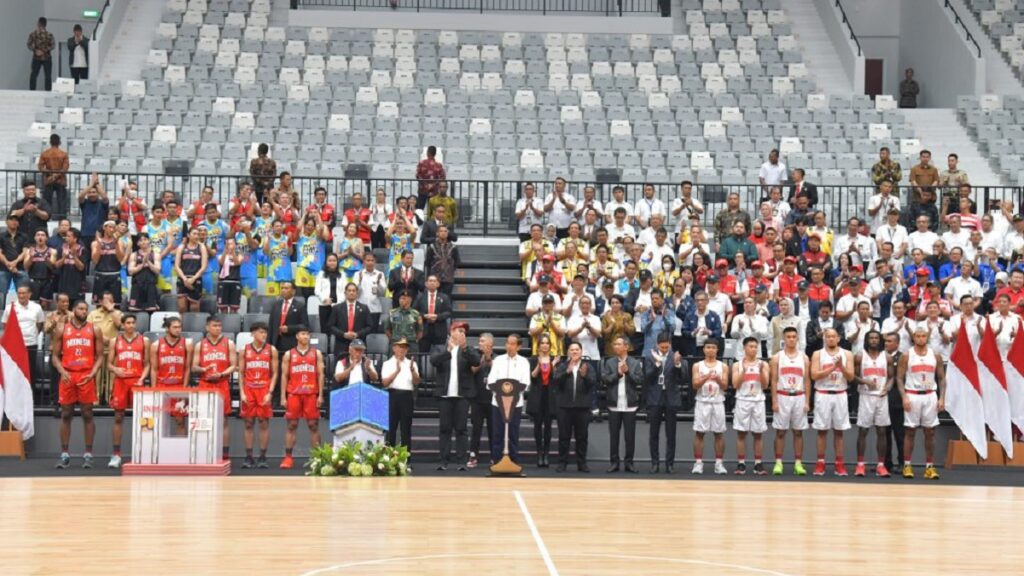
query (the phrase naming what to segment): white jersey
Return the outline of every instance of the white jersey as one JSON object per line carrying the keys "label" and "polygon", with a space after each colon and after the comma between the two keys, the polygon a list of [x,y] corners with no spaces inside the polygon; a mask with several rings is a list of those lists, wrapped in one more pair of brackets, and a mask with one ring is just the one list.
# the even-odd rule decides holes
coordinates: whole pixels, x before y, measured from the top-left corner
{"label": "white jersey", "polygon": [[929,349],[924,355],[917,354],[916,349],[912,349],[907,353],[908,363],[905,378],[905,389],[910,391],[919,392],[935,391],[937,388],[937,384],[935,376],[936,364],[935,353]]}
{"label": "white jersey", "polygon": [[880,396],[884,395],[884,390],[888,375],[888,367],[889,361],[888,354],[882,350],[874,360],[867,352],[862,353],[860,367],[860,380],[873,383],[873,388],[870,388],[862,383],[858,384],[858,392],[863,395]]}
{"label": "white jersey", "polygon": [[833,356],[824,349],[819,351],[820,370],[830,370],[838,366],[840,368],[830,372],[820,379],[814,381],[814,390],[829,391],[842,391],[848,389],[848,383],[842,371],[843,364],[846,360],[843,349],[837,349],[837,354]]}
{"label": "white jersey", "polygon": [[741,360],[743,371],[741,382],[733,385],[737,387],[736,398],[739,401],[748,401],[763,402],[765,398],[762,386],[761,372],[763,361],[758,359],[752,364],[747,364],[745,360]]}
{"label": "white jersey", "polygon": [[777,386],[779,390],[787,393],[804,391],[806,357],[803,353],[798,352],[795,357],[791,357],[783,350],[776,354],[778,361],[778,371]]}
{"label": "white jersey", "polygon": [[[713,380],[707,380],[701,387],[698,392],[697,401],[705,403],[723,403],[725,398],[724,392],[725,382],[717,382]],[[709,365],[706,361],[702,361],[697,364],[698,375],[702,377],[714,374],[722,378],[722,363],[716,360],[713,364]]]}

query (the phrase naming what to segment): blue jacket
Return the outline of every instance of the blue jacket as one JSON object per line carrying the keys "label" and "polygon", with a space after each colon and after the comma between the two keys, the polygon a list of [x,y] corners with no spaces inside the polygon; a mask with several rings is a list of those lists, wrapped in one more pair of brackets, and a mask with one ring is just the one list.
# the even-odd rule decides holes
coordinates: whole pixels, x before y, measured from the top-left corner
{"label": "blue jacket", "polygon": [[644,341],[642,353],[646,357],[649,351],[656,346],[659,333],[665,332],[671,336],[674,331],[676,319],[673,312],[666,307],[666,314],[655,314],[653,310],[649,310],[642,314],[640,319],[641,331],[644,337]]}
{"label": "blue jacket", "polygon": [[[912,263],[904,266],[903,271],[904,279],[907,286],[915,285],[917,280],[916,273],[919,267]],[[920,267],[929,271],[930,276],[930,280],[937,280],[936,272],[933,267],[923,262]]]}
{"label": "blue jacket", "polygon": [[[684,356],[693,357],[697,355],[695,331],[698,329],[698,319],[696,306],[687,310],[677,311],[677,316],[683,320],[682,329],[683,344],[684,348],[682,352]],[[706,310],[704,316],[705,325],[710,333],[708,337],[719,340],[720,346],[723,332],[721,322],[717,314],[710,310]]]}
{"label": "blue jacket", "polygon": [[[819,302],[809,298],[809,318],[812,319],[818,317]],[[793,306],[793,311],[794,315],[800,315],[800,303],[799,298],[792,298]],[[779,313],[777,312],[771,316],[773,317]],[[770,305],[775,303],[770,301]]]}

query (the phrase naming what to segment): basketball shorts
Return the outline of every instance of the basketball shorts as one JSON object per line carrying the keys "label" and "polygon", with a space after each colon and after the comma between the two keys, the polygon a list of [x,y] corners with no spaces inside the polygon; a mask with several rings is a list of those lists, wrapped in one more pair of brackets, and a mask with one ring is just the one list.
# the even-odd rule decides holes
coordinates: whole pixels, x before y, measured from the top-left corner
{"label": "basketball shorts", "polygon": [[929,428],[933,428],[939,425],[937,396],[934,392],[927,394],[922,394],[908,393],[907,395],[910,401],[911,409],[905,412],[904,426],[910,428],[916,428],[920,427]]}
{"label": "basketball shorts", "polygon": [[221,397],[223,402],[223,413],[226,415],[230,415],[232,411],[230,385],[230,381],[226,380],[225,381],[216,383],[208,383],[200,382],[199,387],[200,389],[217,391]]}
{"label": "basketball shorts", "polygon": [[802,394],[795,396],[790,396],[779,393],[778,398],[778,411],[773,413],[773,428],[777,430],[806,430],[808,427],[808,415],[806,409],[806,396]]}
{"label": "basketball shorts", "polygon": [[245,386],[242,391],[246,401],[241,404],[240,411],[240,417],[244,419],[258,418],[261,419],[268,419],[272,417],[272,403],[262,404],[263,400],[270,387],[253,387]]}
{"label": "basketball shorts", "polygon": [[161,260],[161,269],[160,274],[157,278],[157,287],[160,292],[169,292],[172,288],[175,275],[173,267],[174,263],[174,255],[169,255]]}
{"label": "basketball shorts", "polygon": [[710,432],[718,434],[726,432],[725,408],[724,403],[720,402],[715,403],[697,401],[695,408],[694,431],[700,433]]}
{"label": "basketball shorts", "polygon": [[733,423],[734,430],[743,432],[762,433],[767,430],[765,402],[762,398],[757,400],[737,400],[734,408]]}
{"label": "basketball shorts", "polygon": [[98,303],[101,297],[104,292],[110,292],[118,305],[122,300],[122,288],[120,272],[114,273],[95,273],[92,291],[94,303]]}
{"label": "basketball shorts", "polygon": [[116,411],[126,410],[132,407],[133,399],[133,390],[138,382],[138,378],[118,378],[114,377],[113,386],[110,398],[110,407]]}
{"label": "basketball shorts", "polygon": [[310,420],[316,420],[320,418],[320,412],[317,406],[317,394],[288,394],[285,416],[286,419],[291,420],[303,419]]}
{"label": "basketball shorts", "polygon": [[62,406],[69,406],[77,404],[91,406],[95,404],[97,400],[97,396],[95,378],[90,376],[91,371],[69,371],[69,379],[65,380],[61,379],[59,387],[59,404]]}
{"label": "basketball shorts", "polygon": [[177,283],[177,293],[179,296],[185,296],[189,302],[198,303],[201,299],[203,291],[202,283],[201,279],[193,284],[192,288],[188,288],[180,278]]}
{"label": "basketball shorts", "polygon": [[888,399],[887,395],[877,396],[879,395],[860,394],[859,398],[857,418],[857,425],[861,428],[867,428],[879,426],[889,426],[891,422],[889,414]]}
{"label": "basketball shorts", "polygon": [[315,285],[315,281],[316,275],[306,269],[298,266],[295,271],[295,283],[296,287],[305,288],[313,288]]}
{"label": "basketball shorts", "polygon": [[816,391],[814,406],[814,428],[819,431],[828,430],[846,430],[850,428],[848,398],[845,391],[838,394],[829,394]]}
{"label": "basketball shorts", "polygon": [[227,307],[238,308],[240,305],[242,293],[242,288],[240,283],[236,281],[222,280],[217,287],[219,305]]}

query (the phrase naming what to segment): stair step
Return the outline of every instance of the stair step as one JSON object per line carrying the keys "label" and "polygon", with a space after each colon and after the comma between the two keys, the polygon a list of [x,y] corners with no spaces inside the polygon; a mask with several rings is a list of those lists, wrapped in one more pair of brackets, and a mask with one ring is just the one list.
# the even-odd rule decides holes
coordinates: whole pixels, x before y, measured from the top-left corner
{"label": "stair step", "polygon": [[512,317],[524,316],[524,309],[525,303],[521,300],[514,301],[484,300],[456,301],[453,307],[453,315],[460,318],[483,317]]}
{"label": "stair step", "polygon": [[469,321],[470,327],[469,334],[474,335],[478,335],[485,332],[489,332],[497,336],[503,336],[515,332],[525,337],[529,323],[528,319],[524,316],[520,318],[480,318]]}
{"label": "stair step", "polygon": [[456,284],[453,288],[453,297],[455,301],[472,300],[514,300],[525,305],[526,299],[526,295],[521,285],[503,284],[475,284],[467,283],[465,284]]}
{"label": "stair step", "polygon": [[494,268],[474,268],[462,267],[456,271],[455,280],[456,284],[465,283],[510,284],[515,285],[522,285],[522,280],[519,267],[513,268],[496,269]]}
{"label": "stair step", "polygon": [[491,245],[467,245],[460,242],[459,247],[460,256],[464,262],[472,262],[495,263],[518,262],[518,246],[510,244],[493,246]]}

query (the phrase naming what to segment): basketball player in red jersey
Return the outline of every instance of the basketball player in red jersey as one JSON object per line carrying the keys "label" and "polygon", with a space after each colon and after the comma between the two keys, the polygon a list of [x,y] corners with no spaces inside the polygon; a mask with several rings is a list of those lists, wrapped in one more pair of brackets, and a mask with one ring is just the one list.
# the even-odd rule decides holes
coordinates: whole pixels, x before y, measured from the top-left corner
{"label": "basketball player in red jersey", "polygon": [[[246,456],[241,468],[268,468],[266,457],[269,441],[269,421],[272,415],[271,401],[278,375],[278,353],[276,348],[267,344],[268,328],[267,323],[255,322],[251,327],[253,342],[238,350],[238,362],[240,377],[240,395],[241,399],[240,416],[244,421],[245,429],[244,433]],[[253,462],[253,429],[255,420],[259,421],[259,433],[260,455],[257,461]]]}
{"label": "basketball player in red jersey", "polygon": [[97,399],[95,377],[103,362],[103,337],[93,324],[87,322],[88,304],[80,299],[74,305],[68,321],[55,331],[60,336],[52,340],[52,363],[60,377],[59,390],[59,401],[61,408],[61,420],[60,435],[62,452],[56,468],[65,469],[70,465],[69,447],[71,427],[75,404],[80,404],[84,430],[85,450],[83,456],[83,468],[93,468],[92,450],[95,428],[93,417],[93,407]]}
{"label": "basketball player in red jersey", "polygon": [[134,314],[125,314],[121,320],[122,333],[116,336],[107,353],[107,365],[114,376],[112,393],[110,404],[114,411],[115,418],[113,428],[113,453],[107,468],[119,468],[122,462],[121,453],[122,427],[125,410],[132,404],[132,392],[134,388],[143,386],[149,371],[148,339],[136,332],[137,319]]}
{"label": "basketball player in red jersey", "polygon": [[281,370],[284,379],[281,400],[286,409],[287,430],[285,440],[285,457],[279,466],[286,469],[294,466],[292,451],[296,441],[296,433],[299,418],[305,418],[310,434],[311,446],[315,447],[320,444],[319,424],[320,410],[323,400],[324,372],[324,361],[320,351],[310,346],[310,332],[308,327],[300,326],[296,332],[297,343],[296,347],[284,353]]}
{"label": "basketball player in red jersey", "polygon": [[223,400],[223,412],[225,416],[223,423],[223,436],[222,459],[229,460],[229,417],[232,412],[230,383],[236,368],[236,353],[234,343],[223,337],[221,319],[216,316],[209,316],[206,322],[206,336],[195,345],[192,360],[192,371],[199,374],[199,388],[217,391]]}
{"label": "basketball player in red jersey", "polygon": [[[150,360],[151,372],[155,375],[155,379],[151,379],[155,386],[183,387],[188,386],[188,379],[191,356],[193,347],[187,339],[181,337],[182,323],[179,317],[168,317],[164,322],[165,336],[150,344]],[[186,413],[176,412],[172,414],[176,420],[178,434],[185,434],[185,419]]]}

